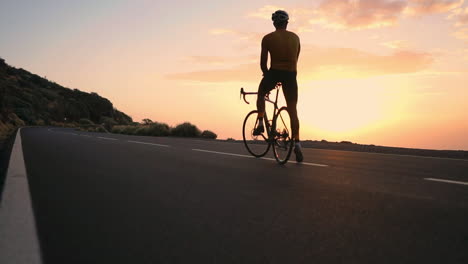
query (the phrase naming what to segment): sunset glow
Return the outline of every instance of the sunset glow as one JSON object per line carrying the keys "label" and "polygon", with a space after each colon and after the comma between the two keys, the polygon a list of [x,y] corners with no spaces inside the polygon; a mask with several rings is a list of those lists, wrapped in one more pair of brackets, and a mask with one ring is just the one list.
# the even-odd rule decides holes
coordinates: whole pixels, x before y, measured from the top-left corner
{"label": "sunset glow", "polygon": [[346,140],[363,144],[440,149],[468,149],[468,0],[396,0],[246,1],[147,1],[15,1],[8,0],[0,2],[0,56],[13,66],[23,68],[70,88],[96,92],[112,101],[116,108],[130,115],[136,121],[146,118],[174,125],[188,121],[203,129],[215,131],[221,139],[232,138],[241,139],[241,125],[246,114],[255,107],[255,98],[250,96],[248,105],[238,98],[240,86],[255,92],[262,76],[259,64],[261,37],[274,30],[270,19],[271,13],[280,8],[289,11],[291,19],[288,29],[297,33],[301,39],[302,48],[298,68],[299,96],[298,107],[302,139],[337,141]]}

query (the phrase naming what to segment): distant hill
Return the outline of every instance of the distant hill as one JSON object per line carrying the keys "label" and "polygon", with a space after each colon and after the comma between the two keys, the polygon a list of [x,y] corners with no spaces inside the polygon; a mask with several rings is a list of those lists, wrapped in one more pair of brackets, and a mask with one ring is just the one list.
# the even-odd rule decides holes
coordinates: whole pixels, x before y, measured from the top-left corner
{"label": "distant hill", "polygon": [[18,69],[7,65],[4,60],[0,58],[0,139],[10,130],[15,127],[23,125],[67,125],[89,120],[96,124],[108,123],[122,125],[126,125],[132,123],[132,118],[114,108],[112,103],[107,99],[100,96],[96,93],[89,93],[83,92],[77,89],[70,89],[53,82],[20,68]]}
{"label": "distant hill", "polygon": [[368,145],[363,144],[353,143],[349,141],[333,142],[329,142],[325,140],[318,141],[306,140],[301,142],[302,146],[308,148],[324,149],[339,150],[359,152],[377,153],[384,154],[411,155],[409,156],[437,157],[447,158],[464,159],[468,159],[468,151],[458,150],[442,150],[420,149],[413,148],[393,147],[384,146]]}

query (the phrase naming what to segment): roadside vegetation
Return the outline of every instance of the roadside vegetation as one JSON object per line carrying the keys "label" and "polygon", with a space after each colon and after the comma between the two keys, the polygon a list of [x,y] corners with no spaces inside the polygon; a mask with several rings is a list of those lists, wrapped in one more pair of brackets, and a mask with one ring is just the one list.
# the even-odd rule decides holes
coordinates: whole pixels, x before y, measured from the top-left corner
{"label": "roadside vegetation", "polygon": [[198,137],[216,140],[217,136],[214,132],[208,130],[202,131],[192,124],[187,122],[172,127],[164,123],[154,122],[149,119],[144,119],[141,123],[135,122],[126,114],[117,110],[109,100],[93,92],[89,93],[67,88],[45,78],[29,72],[23,69],[10,66],[0,57],[0,148],[3,141],[10,137],[19,126],[49,126],[73,128],[84,131],[126,134],[130,135],[157,136]]}
{"label": "roadside vegetation", "polygon": [[[84,126],[87,129],[103,130],[107,127],[116,124],[124,125],[132,123],[132,119],[124,113],[117,110],[109,100],[100,96],[96,93],[92,93],[83,92],[77,89],[70,89],[20,68],[19,69],[8,65],[4,60],[0,58],[0,140],[3,140],[13,133],[17,127],[24,126],[54,126],[80,128]],[[83,122],[83,120],[89,120],[90,122]]]}
{"label": "roadside vegetation", "polygon": [[217,139],[217,134],[213,132],[208,130],[202,131],[196,126],[188,122],[183,123],[172,127],[165,123],[154,122],[149,119],[143,119],[142,123],[134,123],[130,125],[117,125],[113,126],[110,132],[118,134],[136,135],[145,136],[164,136],[187,137],[199,137],[209,139]]}

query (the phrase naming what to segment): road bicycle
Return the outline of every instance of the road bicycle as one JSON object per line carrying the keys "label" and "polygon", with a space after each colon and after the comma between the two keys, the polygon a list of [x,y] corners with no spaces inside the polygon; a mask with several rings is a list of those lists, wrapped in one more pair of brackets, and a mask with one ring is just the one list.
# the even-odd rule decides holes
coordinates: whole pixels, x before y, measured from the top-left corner
{"label": "road bicycle", "polygon": [[[273,104],[273,118],[269,121],[266,111],[263,119],[265,123],[264,125],[265,131],[259,135],[254,135],[254,131],[258,124],[258,111],[254,110],[248,113],[243,123],[243,141],[249,153],[258,158],[265,156],[271,146],[273,149],[273,153],[276,160],[279,164],[285,164],[290,157],[293,147],[294,141],[292,137],[290,117],[287,107],[284,106],[280,108],[278,106],[278,97],[282,84],[279,82],[272,91],[276,90],[276,95],[274,101],[270,99],[271,92],[267,93],[264,99],[267,102]],[[257,92],[245,92],[243,88],[241,88],[240,93],[246,103],[250,104],[246,99],[246,95],[257,95]]]}

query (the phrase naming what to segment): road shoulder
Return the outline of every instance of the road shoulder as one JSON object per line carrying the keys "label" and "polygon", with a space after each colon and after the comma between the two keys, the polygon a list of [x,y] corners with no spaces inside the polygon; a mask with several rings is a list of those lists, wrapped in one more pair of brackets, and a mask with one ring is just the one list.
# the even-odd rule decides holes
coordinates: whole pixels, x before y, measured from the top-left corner
{"label": "road shoulder", "polygon": [[36,226],[32,206],[27,176],[22,149],[21,136],[21,129],[18,129],[12,151],[6,176],[2,199],[0,205],[0,263],[29,263],[33,264],[37,263],[41,263],[41,258]]}

